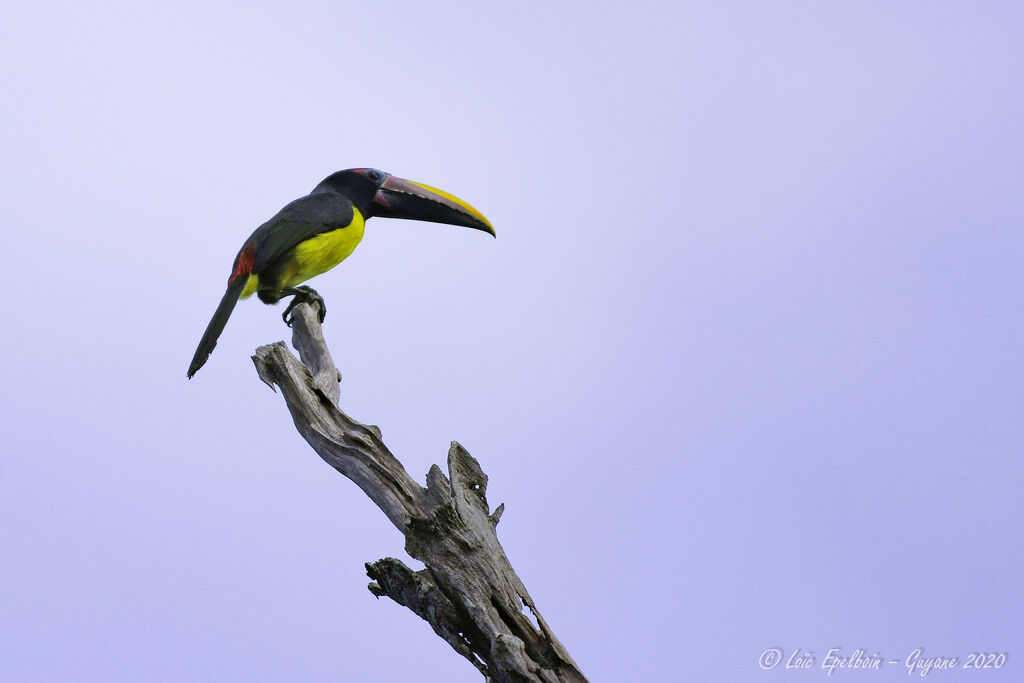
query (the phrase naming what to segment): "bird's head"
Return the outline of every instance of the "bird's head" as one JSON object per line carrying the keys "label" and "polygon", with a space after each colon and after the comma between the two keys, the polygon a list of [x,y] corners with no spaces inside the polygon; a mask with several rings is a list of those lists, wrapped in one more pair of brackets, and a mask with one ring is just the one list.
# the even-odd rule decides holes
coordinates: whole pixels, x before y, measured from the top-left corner
{"label": "bird's head", "polygon": [[366,218],[373,216],[409,219],[449,224],[482,230],[494,236],[495,232],[489,221],[477,210],[466,202],[446,192],[427,185],[402,179],[382,171],[370,168],[357,168],[336,172],[320,183],[314,191],[334,191],[347,195]]}

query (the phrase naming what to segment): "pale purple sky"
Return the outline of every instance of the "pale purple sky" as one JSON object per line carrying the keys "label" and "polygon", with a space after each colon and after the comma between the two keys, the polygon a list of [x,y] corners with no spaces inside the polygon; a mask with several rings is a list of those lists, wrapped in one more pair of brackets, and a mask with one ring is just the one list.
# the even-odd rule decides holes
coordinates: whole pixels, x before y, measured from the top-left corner
{"label": "pale purple sky", "polygon": [[[459,439],[490,474],[489,502],[507,504],[498,536],[547,620],[593,681],[825,681],[824,672],[762,671],[757,658],[769,647],[813,652],[819,664],[831,647],[905,660],[916,647],[935,657],[1008,652],[1001,671],[941,673],[943,680],[1023,680],[1024,542],[1022,535],[1024,215],[1024,11],[1019,3],[232,3],[127,3],[5,4],[0,11],[0,184],[7,262],[0,466],[0,679],[15,681],[479,681],[480,676],[407,609],[369,595],[363,562],[404,554],[402,538],[363,494],[321,462],[296,433],[281,398],[259,383],[249,358],[256,346],[286,337],[278,307],[241,303],[206,368],[186,383],[186,364],[221,294],[235,251],[254,227],[336,169],[370,165],[456,193],[484,211],[499,239],[448,226],[374,219],[352,258],[312,283],[329,303],[325,331],[343,373],[342,407],[357,419],[380,425],[390,447],[418,479]],[[884,672],[838,672],[835,680],[905,680],[902,663]]]}

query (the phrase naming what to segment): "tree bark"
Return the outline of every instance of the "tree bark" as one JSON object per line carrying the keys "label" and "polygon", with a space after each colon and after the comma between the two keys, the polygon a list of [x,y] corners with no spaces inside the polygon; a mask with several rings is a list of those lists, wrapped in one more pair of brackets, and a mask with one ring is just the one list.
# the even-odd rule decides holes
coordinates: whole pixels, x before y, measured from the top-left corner
{"label": "tree bark", "polygon": [[260,378],[270,386],[280,388],[297,429],[323,460],[359,486],[405,536],[405,551],[425,565],[425,570],[413,571],[399,560],[390,557],[366,565],[370,591],[378,597],[386,595],[426,620],[439,636],[494,683],[545,682],[586,682],[585,677],[542,617],[497,540],[495,529],[504,508],[503,504],[491,513],[485,498],[487,479],[478,462],[456,442],[452,442],[447,459],[448,477],[436,464],[428,471],[425,487],[419,485],[387,448],[377,427],[355,421],[338,408],[340,375],[327,348],[315,310],[306,303],[293,309],[293,343],[303,362],[295,358],[282,341],[257,348],[253,360]]}

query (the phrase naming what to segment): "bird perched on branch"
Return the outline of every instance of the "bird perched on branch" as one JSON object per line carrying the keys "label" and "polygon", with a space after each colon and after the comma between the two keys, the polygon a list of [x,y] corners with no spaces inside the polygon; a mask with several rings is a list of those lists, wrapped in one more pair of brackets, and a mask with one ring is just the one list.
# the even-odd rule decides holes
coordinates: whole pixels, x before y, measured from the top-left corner
{"label": "bird perched on branch", "polygon": [[375,169],[361,168],[336,172],[319,183],[309,194],[290,203],[251,234],[236,256],[225,293],[203,335],[187,372],[189,379],[205,364],[237,301],[255,293],[263,303],[272,304],[287,296],[294,297],[281,317],[291,326],[289,315],[297,303],[318,303],[321,323],[326,311],[322,297],[312,288],[299,284],[332,268],[349,256],[362,239],[365,221],[373,216],[412,219],[474,228],[495,235],[490,222],[477,210],[457,197],[427,185],[405,180]]}

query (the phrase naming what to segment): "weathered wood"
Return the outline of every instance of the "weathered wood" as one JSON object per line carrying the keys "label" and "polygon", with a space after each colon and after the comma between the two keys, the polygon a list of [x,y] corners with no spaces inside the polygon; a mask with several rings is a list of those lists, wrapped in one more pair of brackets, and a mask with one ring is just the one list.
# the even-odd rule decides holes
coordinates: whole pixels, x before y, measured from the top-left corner
{"label": "weathered wood", "polygon": [[504,506],[490,513],[486,498],[487,478],[477,461],[457,443],[452,441],[447,460],[448,477],[435,465],[427,472],[426,487],[418,485],[386,447],[377,428],[359,423],[338,408],[340,376],[328,350],[314,308],[303,303],[293,310],[293,343],[300,352],[302,363],[280,342],[258,348],[253,360],[260,378],[270,386],[280,388],[298,431],[325,461],[359,486],[406,537],[405,550],[426,567],[415,572],[391,557],[366,565],[374,596],[386,595],[427,621],[435,632],[495,683],[574,683],[586,680],[537,609],[499,543],[495,531]]}

